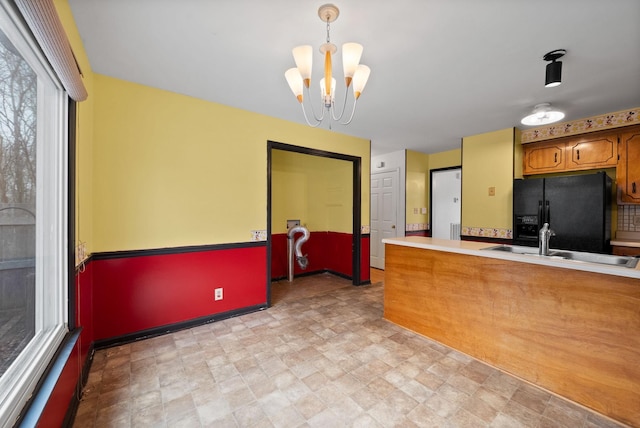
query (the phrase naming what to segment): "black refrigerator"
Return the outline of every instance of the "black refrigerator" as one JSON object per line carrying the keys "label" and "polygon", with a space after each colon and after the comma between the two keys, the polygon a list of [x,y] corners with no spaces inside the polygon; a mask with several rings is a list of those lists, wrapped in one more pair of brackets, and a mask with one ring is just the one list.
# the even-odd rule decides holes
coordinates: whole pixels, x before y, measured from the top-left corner
{"label": "black refrigerator", "polygon": [[611,221],[611,179],[603,172],[592,174],[563,176],[547,178],[519,179],[514,180],[513,196],[514,228],[513,235],[515,245],[538,246],[538,232],[545,222],[549,223],[550,227],[556,234],[550,238],[550,248],[601,253],[610,253]]}

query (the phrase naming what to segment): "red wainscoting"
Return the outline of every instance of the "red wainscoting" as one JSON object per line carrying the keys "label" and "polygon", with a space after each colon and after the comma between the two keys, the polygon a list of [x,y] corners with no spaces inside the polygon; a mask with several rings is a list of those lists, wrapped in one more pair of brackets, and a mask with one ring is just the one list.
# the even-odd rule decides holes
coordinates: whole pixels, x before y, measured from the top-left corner
{"label": "red wainscoting", "polygon": [[70,355],[67,359],[52,392],[47,401],[37,422],[37,427],[42,428],[58,428],[65,425],[64,421],[75,394],[77,385],[80,379],[81,370],[85,360],[78,357],[81,342],[77,341],[74,345]]}
{"label": "red wainscoting", "polygon": [[75,284],[76,294],[76,326],[82,329],[79,341],[80,345],[81,358],[84,364],[94,340],[93,321],[93,263],[88,261],[76,274]]}
{"label": "red wainscoting", "polygon": [[[266,303],[266,246],[257,246],[170,254],[112,258],[89,261],[76,276],[76,324],[82,331],[57,381],[38,422],[39,427],[61,427],[74,395],[81,371],[86,363],[93,342],[117,337],[180,322]],[[351,234],[328,232],[312,232],[313,237],[303,247],[303,252],[309,255],[311,271],[331,270],[351,277]],[[273,235],[272,273],[286,276],[286,235]],[[369,281],[369,236],[363,236],[361,255],[361,282]],[[214,301],[213,290],[218,287],[224,287],[224,298],[220,301]]]}
{"label": "red wainscoting", "polygon": [[[352,262],[353,234],[326,231],[324,232],[312,231],[308,241],[302,245],[302,253],[308,256],[309,264],[306,270],[302,270],[296,263],[294,269],[294,276],[306,273],[322,272],[328,270],[349,277],[353,277]],[[271,258],[271,279],[288,277],[287,252],[287,234],[273,234],[271,238],[272,251]],[[369,236],[363,236],[361,240],[362,244],[361,255],[361,282],[369,281]]]}
{"label": "red wainscoting", "polygon": [[76,306],[75,313],[76,326],[81,329],[80,335],[67,359],[61,372],[38,420],[38,427],[48,427],[57,428],[64,425],[64,420],[70,405],[75,398],[77,384],[80,380],[80,372],[87,362],[88,355],[93,339],[92,304],[92,263],[88,262],[81,271],[76,272],[75,283]]}
{"label": "red wainscoting", "polygon": [[414,236],[429,237],[430,235],[430,231],[428,230],[421,230],[419,231],[407,231],[405,232],[405,236]]}
{"label": "red wainscoting", "polygon": [[[103,340],[226,312],[262,304],[266,305],[266,246],[252,246],[168,254],[102,259],[93,261],[93,326],[94,340]],[[223,300],[214,301],[214,288],[223,288]]]}

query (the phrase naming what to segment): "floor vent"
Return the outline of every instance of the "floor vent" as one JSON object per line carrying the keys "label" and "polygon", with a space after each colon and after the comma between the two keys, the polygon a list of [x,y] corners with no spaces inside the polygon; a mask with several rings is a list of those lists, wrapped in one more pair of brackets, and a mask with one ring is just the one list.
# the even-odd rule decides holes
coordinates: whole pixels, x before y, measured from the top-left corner
{"label": "floor vent", "polygon": [[461,231],[461,227],[460,223],[450,223],[450,239],[453,240],[460,240]]}

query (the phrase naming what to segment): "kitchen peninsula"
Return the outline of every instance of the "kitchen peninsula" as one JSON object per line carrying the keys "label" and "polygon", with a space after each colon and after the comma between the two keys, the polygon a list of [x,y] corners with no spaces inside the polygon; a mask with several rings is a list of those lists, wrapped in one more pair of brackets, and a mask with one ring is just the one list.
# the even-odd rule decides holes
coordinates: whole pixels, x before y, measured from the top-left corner
{"label": "kitchen peninsula", "polygon": [[478,242],[441,240],[421,237],[407,237],[382,240],[386,245],[384,308],[385,319],[451,347],[538,386],[632,426],[640,426],[640,291],[640,267],[632,268],[609,266],[553,258],[484,250],[492,244]]}

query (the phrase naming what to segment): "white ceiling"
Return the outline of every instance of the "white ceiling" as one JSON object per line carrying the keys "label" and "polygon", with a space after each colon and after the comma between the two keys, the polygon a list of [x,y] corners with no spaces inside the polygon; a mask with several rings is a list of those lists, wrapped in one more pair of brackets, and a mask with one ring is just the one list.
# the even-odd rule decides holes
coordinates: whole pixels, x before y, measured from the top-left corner
{"label": "white ceiling", "polygon": [[[539,103],[549,102],[565,112],[567,121],[640,106],[640,1],[634,0],[346,0],[335,0],[341,16],[331,25],[331,41],[340,48],[343,42],[354,41],[364,44],[363,62],[373,70],[350,126],[333,125],[334,131],[371,139],[373,156],[405,148],[430,154],[459,147],[461,137],[520,125],[519,121]],[[314,77],[312,99],[320,103],[315,89],[323,66],[317,47],[326,40],[326,25],[318,18],[317,11],[324,0],[69,0],[72,10],[94,72],[304,124],[300,108],[283,77],[285,69],[295,66],[290,49],[301,44],[314,45]],[[557,88],[544,88],[545,53],[560,48],[568,50],[563,61],[563,84]],[[336,59],[334,67],[341,99],[342,61]]]}

